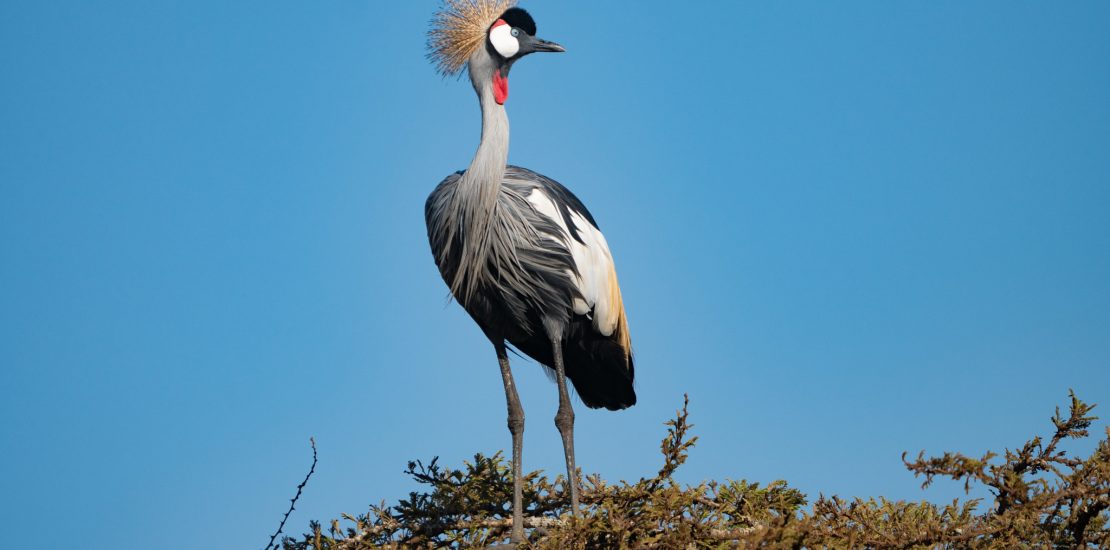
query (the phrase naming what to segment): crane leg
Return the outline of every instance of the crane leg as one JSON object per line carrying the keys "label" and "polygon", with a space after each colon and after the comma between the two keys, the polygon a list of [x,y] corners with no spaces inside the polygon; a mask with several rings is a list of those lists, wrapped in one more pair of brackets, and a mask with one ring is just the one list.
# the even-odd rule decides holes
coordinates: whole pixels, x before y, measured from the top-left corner
{"label": "crane leg", "polygon": [[513,502],[512,502],[513,518],[510,539],[511,543],[520,543],[523,539],[522,482],[522,466],[521,462],[522,448],[522,439],[524,428],[524,414],[512,375],[504,341],[494,342],[499,363],[505,390],[508,412],[508,427],[512,437]]}
{"label": "crane leg", "polygon": [[577,516],[579,504],[577,470],[575,464],[575,460],[573,436],[574,414],[566,385],[566,380],[561,338],[552,338],[553,353],[559,393],[559,406],[555,419],[555,423],[560,433],[562,439],[567,469],[567,479],[571,496],[571,510],[572,516]]}

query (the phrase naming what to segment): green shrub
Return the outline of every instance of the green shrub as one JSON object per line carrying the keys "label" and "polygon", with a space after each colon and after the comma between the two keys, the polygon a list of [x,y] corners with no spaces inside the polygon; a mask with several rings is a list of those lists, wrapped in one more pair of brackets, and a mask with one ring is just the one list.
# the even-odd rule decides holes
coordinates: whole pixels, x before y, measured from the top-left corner
{"label": "green shrub", "polygon": [[[672,478],[698,439],[689,435],[687,402],[668,425],[661,447],[663,463],[656,475],[631,483],[609,484],[594,474],[583,479],[582,508],[577,519],[570,518],[564,477],[550,479],[536,471],[524,477],[526,547],[542,549],[647,548],[1085,548],[1110,548],[1108,513],[1110,505],[1110,428],[1088,458],[1070,458],[1058,447],[1063,440],[1088,438],[1092,408],[1072,395],[1069,415],[1052,417],[1056,430],[1047,443],[1037,436],[1017,450],[973,458],[954,453],[902,461],[927,486],[938,476],[964,481],[966,490],[976,483],[988,487],[995,498],[987,505],[979,499],[956,500],[942,507],[928,502],[891,501],[881,498],[846,500],[822,497],[808,506],[806,496],[780,480],[765,484],[731,480],[681,487]],[[477,455],[458,469],[442,467],[437,460],[409,463],[407,472],[422,488],[394,506],[374,505],[364,514],[331,521],[329,529],[314,521],[300,540],[288,537],[281,541],[285,550],[336,550],[340,549],[478,547],[507,542],[511,521],[512,476],[510,465],[499,452],[491,456]]]}

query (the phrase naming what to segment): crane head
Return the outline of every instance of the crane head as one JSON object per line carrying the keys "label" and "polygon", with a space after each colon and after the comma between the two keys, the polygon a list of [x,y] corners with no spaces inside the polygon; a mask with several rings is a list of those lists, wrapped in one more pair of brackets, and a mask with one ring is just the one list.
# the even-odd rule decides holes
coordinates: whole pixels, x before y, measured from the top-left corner
{"label": "crane head", "polygon": [[507,76],[514,62],[531,53],[565,51],[562,46],[536,37],[536,23],[528,12],[515,6],[515,0],[443,0],[443,7],[434,17],[428,36],[429,58],[443,75],[457,74],[466,65],[476,89],[492,88],[494,99],[501,105],[507,98]]}
{"label": "crane head", "polygon": [[528,12],[518,7],[514,7],[507,10],[490,26],[486,43],[487,51],[495,63],[492,79],[494,95],[498,104],[504,104],[508,95],[508,74],[513,63],[529,54],[539,52],[566,52],[559,44],[535,37],[536,27],[534,20]]}
{"label": "crane head", "polygon": [[535,37],[536,27],[534,20],[528,12],[523,9],[514,7],[503,13],[497,20],[492,23],[488,32],[487,46],[491,54],[496,54],[508,64],[528,54],[538,52],[564,52],[565,48],[555,43]]}

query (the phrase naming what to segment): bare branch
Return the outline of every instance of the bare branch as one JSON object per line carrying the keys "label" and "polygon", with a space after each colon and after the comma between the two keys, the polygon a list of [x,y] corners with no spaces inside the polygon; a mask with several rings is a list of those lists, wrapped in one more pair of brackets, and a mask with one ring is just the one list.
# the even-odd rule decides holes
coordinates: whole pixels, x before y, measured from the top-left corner
{"label": "bare branch", "polygon": [[317,450],[315,444],[314,437],[310,437],[310,443],[313,454],[313,460],[309,471],[303,481],[297,487],[296,495],[291,499],[291,503],[277,529],[266,546],[263,550],[278,549],[276,542],[277,538],[281,533],[288,518],[294,509],[297,501],[300,497],[304,488],[314,471],[317,461]]}

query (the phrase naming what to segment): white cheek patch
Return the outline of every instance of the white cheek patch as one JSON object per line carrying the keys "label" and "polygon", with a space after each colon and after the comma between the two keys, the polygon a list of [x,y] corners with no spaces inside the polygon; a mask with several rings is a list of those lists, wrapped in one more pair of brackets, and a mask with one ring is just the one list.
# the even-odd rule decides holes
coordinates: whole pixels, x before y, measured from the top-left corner
{"label": "white cheek patch", "polygon": [[500,55],[507,59],[512,58],[520,49],[518,40],[511,34],[512,28],[510,25],[502,23],[491,30],[489,35],[491,43]]}

